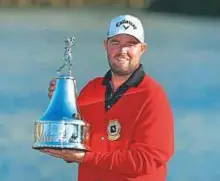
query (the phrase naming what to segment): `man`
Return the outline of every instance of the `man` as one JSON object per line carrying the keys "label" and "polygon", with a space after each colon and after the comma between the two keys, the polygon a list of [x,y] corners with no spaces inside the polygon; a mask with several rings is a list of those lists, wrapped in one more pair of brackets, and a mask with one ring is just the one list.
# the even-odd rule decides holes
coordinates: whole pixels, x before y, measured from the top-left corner
{"label": "man", "polygon": [[[147,46],[144,42],[144,32],[142,24],[138,18],[128,15],[123,15],[114,18],[110,23],[108,31],[107,38],[104,42],[104,46],[107,53],[110,69],[104,77],[99,77],[92,80],[82,89],[78,98],[79,109],[82,116],[91,126],[90,134],[90,143],[91,151],[87,152],[68,150],[60,150],[46,149],[41,151],[47,154],[63,159],[68,162],[74,162],[79,163],[79,168],[78,181],[165,181],[167,174],[167,164],[174,152],[174,126],[172,112],[166,95],[162,87],[148,75],[144,71],[140,59],[142,55],[146,50]],[[48,95],[51,97],[55,88],[56,81],[51,81]]]}

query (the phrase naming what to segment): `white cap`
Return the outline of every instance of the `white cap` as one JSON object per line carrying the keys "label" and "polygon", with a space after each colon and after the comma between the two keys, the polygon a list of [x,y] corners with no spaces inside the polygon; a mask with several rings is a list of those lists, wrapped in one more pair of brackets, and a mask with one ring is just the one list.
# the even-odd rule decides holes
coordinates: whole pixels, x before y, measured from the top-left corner
{"label": "white cap", "polygon": [[109,26],[107,37],[109,38],[119,34],[127,34],[131,35],[137,39],[141,42],[144,43],[144,30],[141,21],[137,18],[133,16],[129,15],[121,15],[112,19]]}

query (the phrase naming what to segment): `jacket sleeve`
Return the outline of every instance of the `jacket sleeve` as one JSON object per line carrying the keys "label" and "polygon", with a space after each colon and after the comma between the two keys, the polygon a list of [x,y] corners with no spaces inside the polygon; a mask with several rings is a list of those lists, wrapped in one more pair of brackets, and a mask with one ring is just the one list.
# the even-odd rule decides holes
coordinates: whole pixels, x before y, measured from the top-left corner
{"label": "jacket sleeve", "polygon": [[107,171],[112,171],[123,174],[129,174],[135,176],[144,174],[148,174],[152,172],[159,167],[167,162],[171,157],[174,151],[174,126],[172,112],[167,98],[165,93],[161,88],[157,91],[148,95],[150,95],[148,99],[143,106],[140,114],[134,128],[134,132],[129,149],[123,150],[119,150],[112,152],[87,152],[84,160],[82,164],[94,167],[98,167]]}

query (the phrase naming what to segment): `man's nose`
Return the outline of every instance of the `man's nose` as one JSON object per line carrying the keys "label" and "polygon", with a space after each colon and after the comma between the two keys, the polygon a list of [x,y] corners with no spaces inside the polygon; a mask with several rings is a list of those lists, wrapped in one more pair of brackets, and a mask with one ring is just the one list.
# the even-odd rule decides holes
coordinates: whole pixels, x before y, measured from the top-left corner
{"label": "man's nose", "polygon": [[120,47],[120,51],[123,55],[124,54],[128,52],[128,47],[122,46]]}

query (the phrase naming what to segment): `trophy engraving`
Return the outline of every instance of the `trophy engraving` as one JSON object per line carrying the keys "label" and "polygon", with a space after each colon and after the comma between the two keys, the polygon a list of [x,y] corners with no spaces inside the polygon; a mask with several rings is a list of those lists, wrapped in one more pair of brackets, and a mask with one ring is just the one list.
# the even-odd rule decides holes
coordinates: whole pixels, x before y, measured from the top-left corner
{"label": "trophy engraving", "polygon": [[[60,149],[72,149],[88,151],[89,149],[88,140],[89,142],[89,125],[86,121],[81,119],[77,104],[76,91],[76,79],[72,75],[72,48],[75,43],[75,37],[70,37],[65,40],[65,45],[64,50],[63,61],[64,61],[60,68],[59,67],[57,71],[56,82],[56,88],[51,99],[48,107],[43,116],[39,120],[35,121],[34,143],[32,147],[35,149],[49,148]],[[61,71],[65,66],[68,66],[68,74],[62,74]]]}

